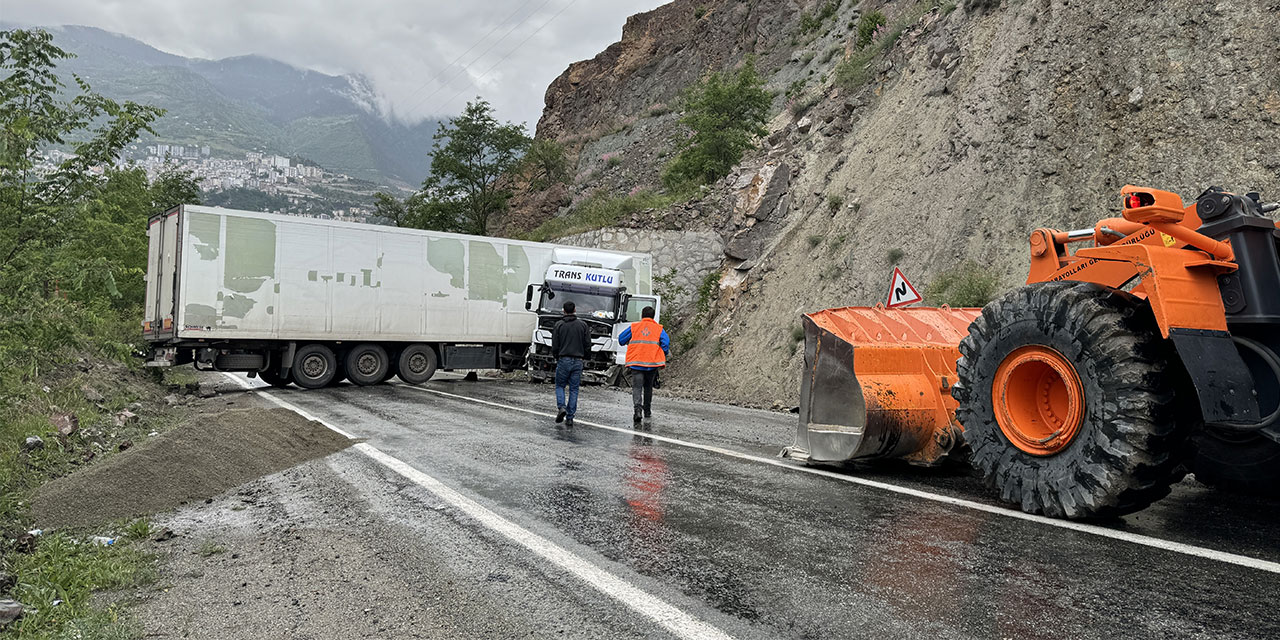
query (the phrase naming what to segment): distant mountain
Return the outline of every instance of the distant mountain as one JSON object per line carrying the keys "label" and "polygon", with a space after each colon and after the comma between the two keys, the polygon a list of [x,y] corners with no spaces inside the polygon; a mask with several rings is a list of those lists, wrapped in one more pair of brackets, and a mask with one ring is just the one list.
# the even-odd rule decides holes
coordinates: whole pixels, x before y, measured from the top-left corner
{"label": "distant mountain", "polygon": [[438,122],[432,119],[410,126],[387,120],[379,113],[370,84],[361,76],[333,76],[292,66],[276,60],[259,56],[244,56],[215,60],[193,59],[165,53],[133,38],[91,27],[65,26],[50,28],[56,45],[78,56],[59,64],[60,72],[80,74],[97,91],[117,100],[132,100],[165,108],[168,114],[155,125],[159,142],[208,145],[216,153],[238,155],[251,150],[308,158],[326,168],[368,180],[416,187],[429,172],[429,151]]}

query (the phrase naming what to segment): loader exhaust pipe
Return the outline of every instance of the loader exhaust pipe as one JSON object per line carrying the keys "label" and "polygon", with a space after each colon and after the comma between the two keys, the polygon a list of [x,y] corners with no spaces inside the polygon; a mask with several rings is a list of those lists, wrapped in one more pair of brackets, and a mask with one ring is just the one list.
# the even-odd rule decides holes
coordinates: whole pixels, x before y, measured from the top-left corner
{"label": "loader exhaust pipe", "polygon": [[949,391],[955,381],[958,344],[981,309],[919,308],[897,309],[847,307],[804,315],[805,357],[796,441],[781,454],[794,460],[829,463],[881,459],[902,459],[921,466],[938,465],[962,442],[962,429],[955,420],[956,404]]}

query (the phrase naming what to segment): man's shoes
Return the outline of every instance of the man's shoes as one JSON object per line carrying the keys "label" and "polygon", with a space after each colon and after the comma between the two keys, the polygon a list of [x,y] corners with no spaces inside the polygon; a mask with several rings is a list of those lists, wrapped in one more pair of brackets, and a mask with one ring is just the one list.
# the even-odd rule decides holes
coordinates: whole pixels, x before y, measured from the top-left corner
{"label": "man's shoes", "polygon": [[638,425],[642,422],[642,413],[638,411],[633,414],[633,424]]}
{"label": "man's shoes", "polygon": [[567,418],[564,424],[565,424],[566,427],[573,427],[574,425],[574,420],[571,418]]}
{"label": "man's shoes", "polygon": [[[558,424],[564,422],[566,418],[566,411],[562,409],[558,413],[554,421]],[[572,421],[569,422],[572,424]]]}

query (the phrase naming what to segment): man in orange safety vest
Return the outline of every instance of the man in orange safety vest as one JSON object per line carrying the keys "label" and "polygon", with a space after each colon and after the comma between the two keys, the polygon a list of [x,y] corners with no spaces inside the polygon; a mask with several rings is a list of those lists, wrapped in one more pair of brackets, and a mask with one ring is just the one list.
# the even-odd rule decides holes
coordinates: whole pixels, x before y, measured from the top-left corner
{"label": "man in orange safety vest", "polygon": [[661,325],[654,320],[655,310],[651,305],[642,309],[642,319],[634,323],[619,335],[618,344],[627,346],[626,359],[626,366],[631,370],[634,411],[633,420],[635,424],[652,417],[651,404],[653,390],[659,371],[665,366],[671,340]]}

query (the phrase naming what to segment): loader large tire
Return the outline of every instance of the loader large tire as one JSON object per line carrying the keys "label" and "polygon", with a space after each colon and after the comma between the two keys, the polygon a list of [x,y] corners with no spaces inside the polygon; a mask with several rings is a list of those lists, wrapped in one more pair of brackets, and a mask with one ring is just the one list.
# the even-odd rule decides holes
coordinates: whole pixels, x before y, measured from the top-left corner
{"label": "loader large tire", "polygon": [[1025,512],[1070,518],[1108,518],[1137,511],[1166,495],[1171,484],[1179,479],[1186,431],[1173,411],[1177,371],[1146,303],[1128,294],[1085,283],[1058,282],[1029,285],[1009,292],[986,306],[959,347],[958,382],[953,389],[973,464],[1006,501],[1019,504]]}
{"label": "loader large tire", "polygon": [[1191,446],[1192,451],[1187,465],[1197,480],[1214,488],[1237,493],[1269,497],[1280,497],[1280,445],[1262,434],[1233,432],[1225,430],[1202,429],[1192,437]]}

